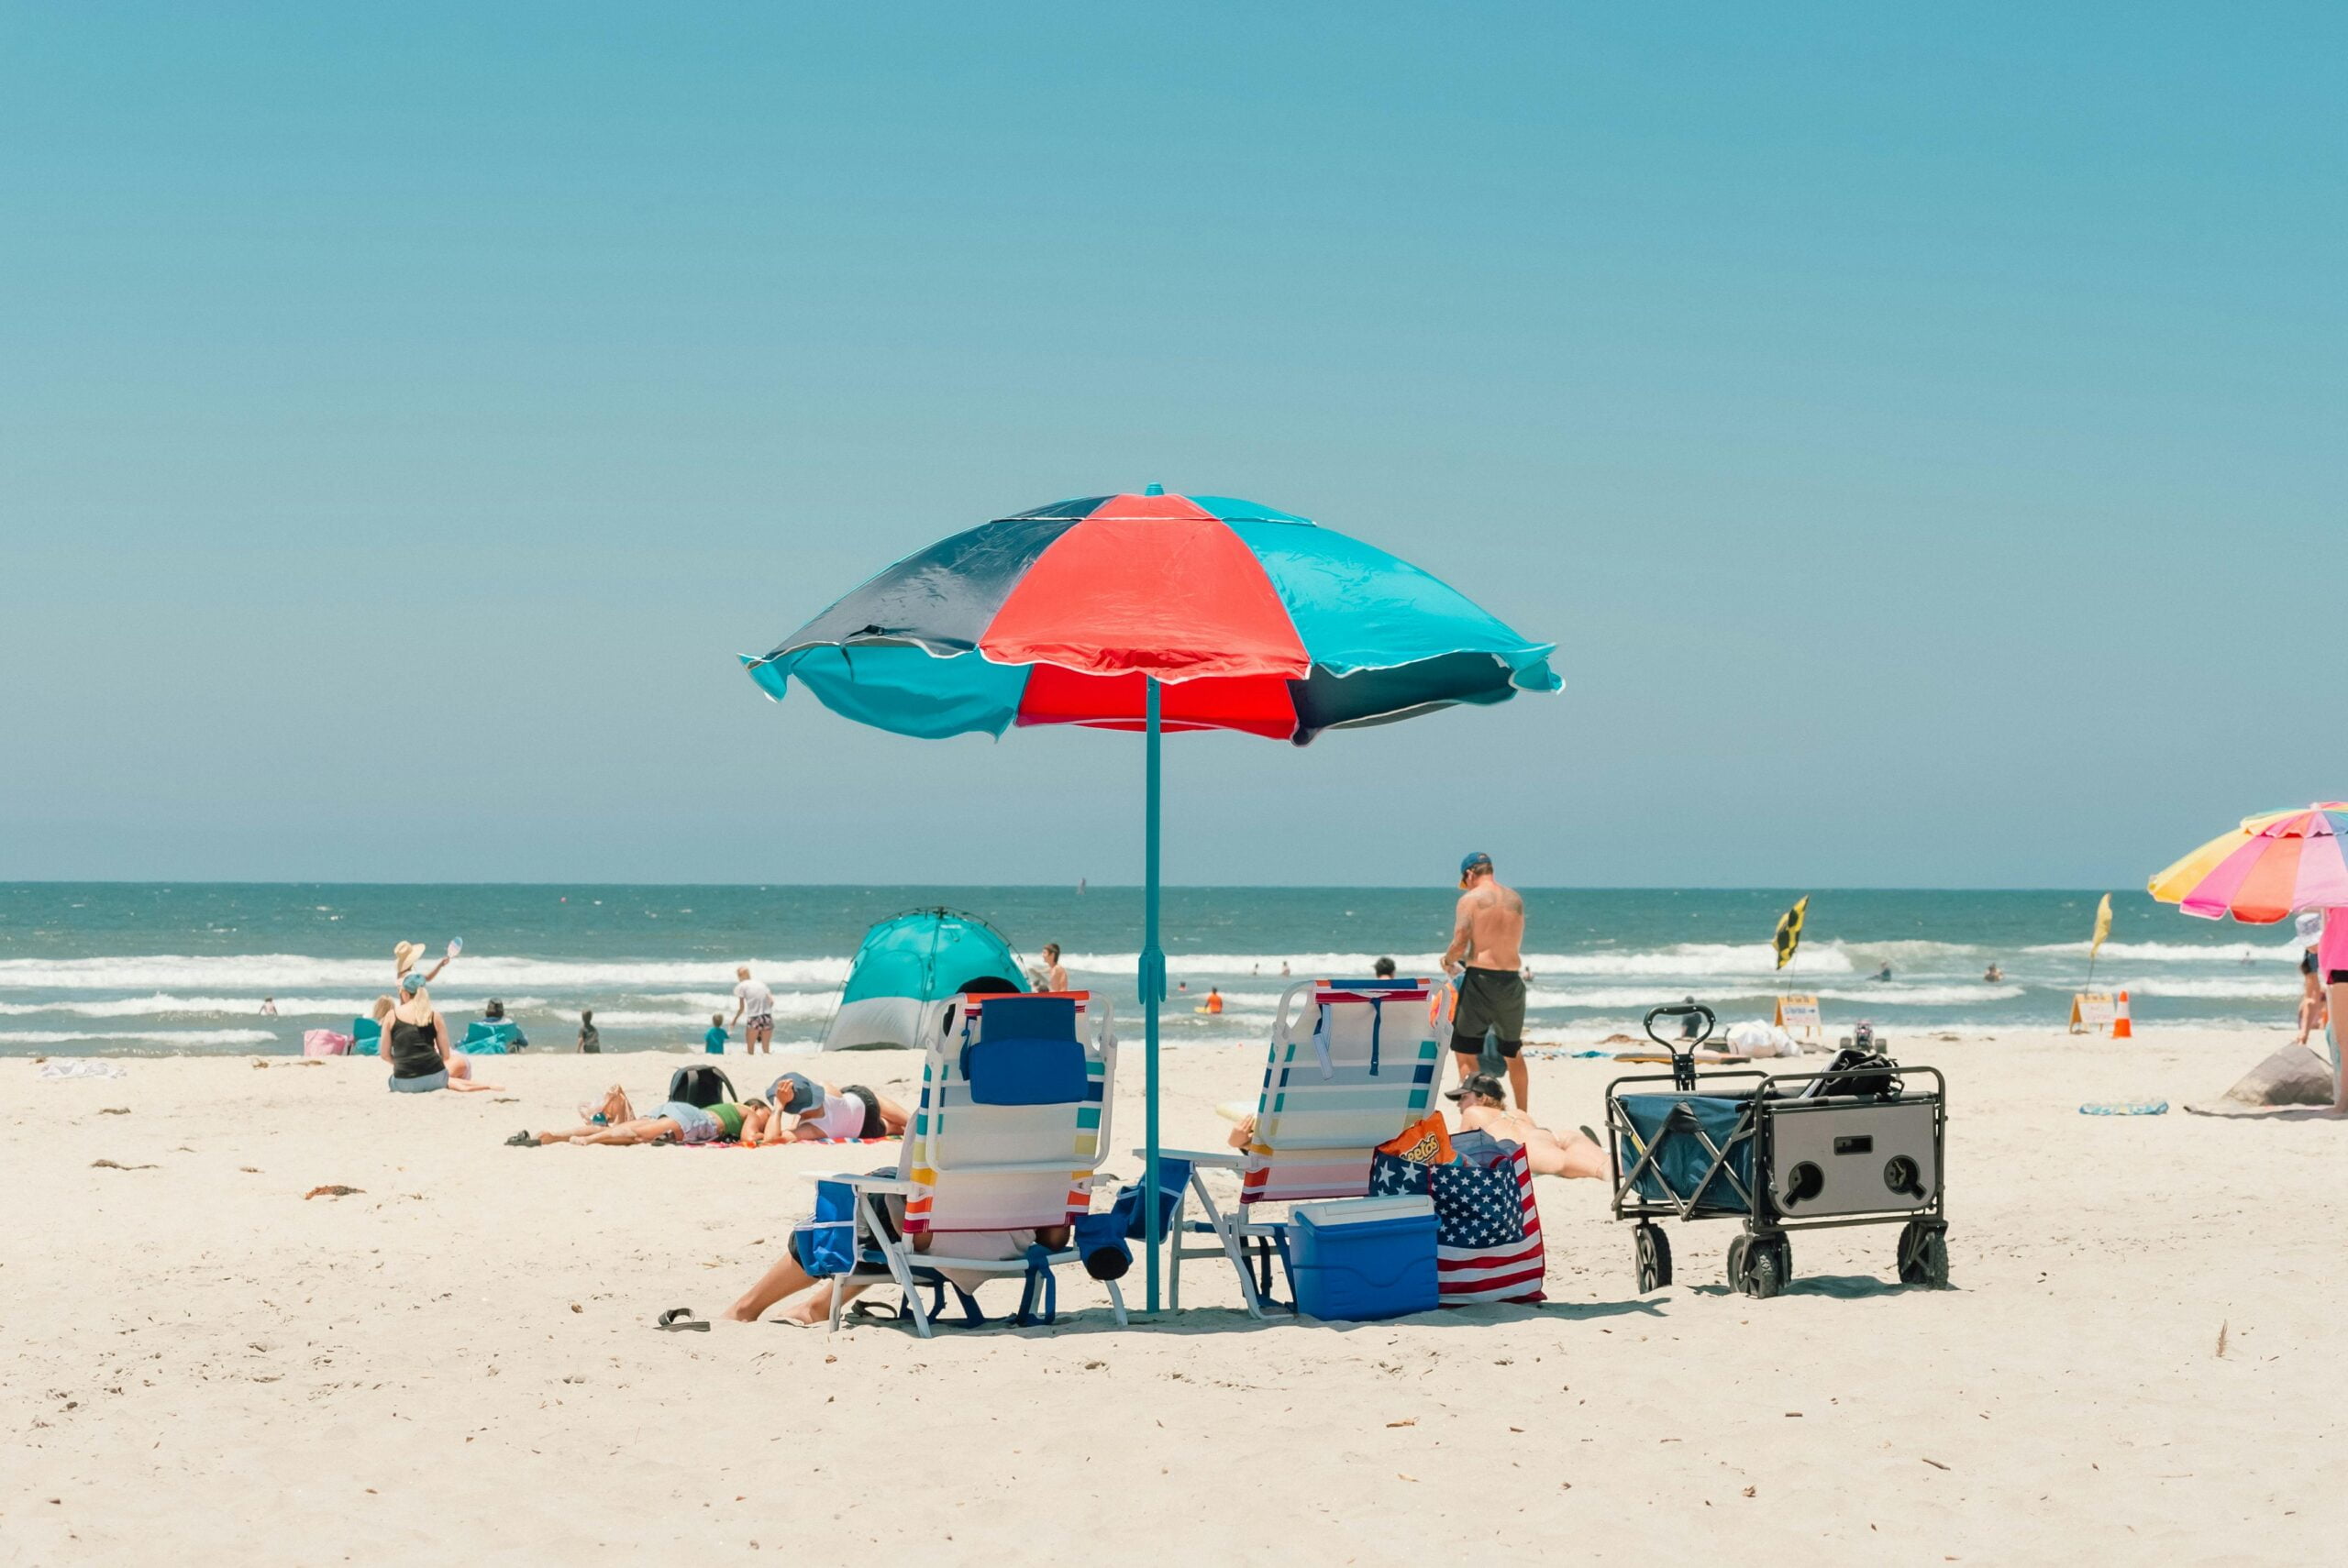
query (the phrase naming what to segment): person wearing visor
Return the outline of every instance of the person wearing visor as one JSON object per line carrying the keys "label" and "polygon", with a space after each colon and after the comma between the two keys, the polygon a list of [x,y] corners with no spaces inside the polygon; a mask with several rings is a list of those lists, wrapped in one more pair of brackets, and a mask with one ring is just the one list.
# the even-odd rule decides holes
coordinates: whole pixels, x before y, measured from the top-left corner
{"label": "person wearing visor", "polygon": [[1451,1045],[1462,1081],[1477,1072],[1486,1032],[1495,1034],[1515,1102],[1521,1110],[1528,1106],[1528,1072],[1521,1055],[1526,994],[1522,952],[1524,925],[1524,904],[1520,894],[1498,882],[1490,856],[1478,851],[1462,858],[1453,936],[1441,963],[1445,973],[1456,978],[1457,998]]}
{"label": "person wearing visor", "polygon": [[1602,1144],[1589,1127],[1561,1134],[1536,1124],[1525,1112],[1508,1110],[1500,1081],[1488,1074],[1467,1074],[1459,1088],[1445,1094],[1456,1105],[1462,1128],[1523,1145],[1534,1175],[1574,1178],[1594,1178],[1609,1175],[1609,1163]]}
{"label": "person wearing visor", "polygon": [[864,1085],[849,1085],[842,1088],[792,1071],[780,1076],[768,1091],[774,1111],[760,1143],[896,1137],[903,1134],[910,1118],[904,1108]]}

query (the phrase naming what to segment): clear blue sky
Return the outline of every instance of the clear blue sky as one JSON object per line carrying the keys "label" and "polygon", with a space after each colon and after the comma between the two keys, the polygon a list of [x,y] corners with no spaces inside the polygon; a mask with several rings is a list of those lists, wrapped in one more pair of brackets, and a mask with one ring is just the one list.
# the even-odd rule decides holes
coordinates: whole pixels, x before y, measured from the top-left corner
{"label": "clear blue sky", "polygon": [[1291,747],[1229,735],[1169,742],[1169,878],[1180,881],[1441,882],[1469,846],[1528,884],[2128,885],[2246,811],[2348,792],[2342,698],[2348,427],[2348,24],[2338,6],[564,6],[6,8],[0,40],[0,878],[1133,881],[1139,875],[1137,742],[1064,731],[928,745],[858,730],[801,700],[771,706],[734,667],[895,556],[1007,510],[1141,484],[1260,498],[1417,558],[1558,650],[1566,693]]}

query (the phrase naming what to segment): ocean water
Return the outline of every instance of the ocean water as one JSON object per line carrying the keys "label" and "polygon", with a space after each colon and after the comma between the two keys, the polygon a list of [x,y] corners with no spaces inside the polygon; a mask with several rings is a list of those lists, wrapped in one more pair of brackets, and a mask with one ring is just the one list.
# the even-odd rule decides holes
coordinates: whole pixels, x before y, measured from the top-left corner
{"label": "ocean water", "polygon": [[[0,1055],[297,1054],[305,1028],[340,1028],[392,985],[393,944],[466,944],[433,991],[458,1030],[493,996],[503,999],[537,1048],[570,1049],[581,1009],[593,1008],[607,1051],[695,1045],[713,1011],[732,1012],[733,967],[744,962],[778,994],[777,1044],[819,1039],[863,930],[893,912],[936,903],[984,915],[1029,959],[1056,938],[1075,980],[1112,997],[1126,1040],[1139,1037],[1134,975],[1142,918],[1137,889],[209,884],[0,884]],[[1581,1041],[1632,1028],[1647,1007],[1693,995],[1732,1020],[1767,1015],[1779,989],[1818,994],[1830,1030],[1866,1018],[1893,1037],[1938,1025],[2058,1025],[2084,980],[2096,891],[1813,890],[1804,947],[1784,976],[1775,975],[1768,937],[1792,890],[1528,889],[1527,962],[1534,973],[1528,1037]],[[1165,893],[1164,932],[1172,984],[1166,1038],[1174,1044],[1264,1039],[1286,985],[1318,975],[1364,975],[1379,954],[1430,974],[1448,934],[1451,889],[1178,888]],[[2282,1023],[2292,1018],[2299,982],[2290,928],[2209,923],[2123,892],[2096,974],[2097,988],[2128,987],[2137,1021]],[[1228,1010],[1212,1020],[1191,1010],[1213,986]],[[1983,982],[1993,960],[2006,979]]]}

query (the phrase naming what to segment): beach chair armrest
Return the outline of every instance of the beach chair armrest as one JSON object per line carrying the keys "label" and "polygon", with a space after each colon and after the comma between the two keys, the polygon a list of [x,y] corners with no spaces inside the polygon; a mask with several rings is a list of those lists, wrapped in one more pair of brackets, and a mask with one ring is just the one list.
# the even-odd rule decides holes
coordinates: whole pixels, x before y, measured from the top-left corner
{"label": "beach chair armrest", "polygon": [[[1232,1169],[1244,1168],[1247,1157],[1246,1152],[1237,1150],[1204,1151],[1162,1148],[1158,1152],[1161,1159],[1180,1159],[1189,1161],[1195,1166]],[[1136,1149],[1132,1152],[1137,1157],[1146,1157],[1146,1150]]]}
{"label": "beach chair armrest", "polygon": [[812,1182],[834,1181],[843,1183],[860,1192],[893,1193],[909,1196],[918,1190],[914,1183],[893,1176],[846,1172],[801,1172],[801,1179]]}

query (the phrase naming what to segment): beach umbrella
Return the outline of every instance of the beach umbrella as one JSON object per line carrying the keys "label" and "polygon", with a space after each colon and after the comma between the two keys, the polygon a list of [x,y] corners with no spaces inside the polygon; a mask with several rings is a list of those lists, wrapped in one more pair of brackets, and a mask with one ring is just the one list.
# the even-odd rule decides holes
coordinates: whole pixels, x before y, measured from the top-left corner
{"label": "beach umbrella", "polygon": [[[1056,723],[1145,733],[1145,922],[1137,980],[1145,1011],[1146,1190],[1157,1187],[1159,1007],[1166,990],[1159,930],[1161,734],[1172,730],[1232,730],[1305,745],[1328,729],[1390,723],[1456,704],[1489,704],[1562,686],[1546,663],[1554,646],[1527,640],[1434,577],[1382,551],[1288,513],[1228,497],[1168,495],[1153,485],[1145,491],[1071,500],[983,524],[904,558],[853,591],[761,657],[743,658],[752,678],[777,701],[795,679],[832,711],[864,723],[923,739]],[[1148,1309],[1159,1304],[1158,1205],[1146,1202]]]}
{"label": "beach umbrella", "polygon": [[2288,811],[2274,811],[2244,817],[2239,826],[2207,842],[2151,878],[2147,889],[2156,901],[2176,903],[2224,858],[2242,846],[2265,825],[2294,813]]}
{"label": "beach umbrella", "polygon": [[2274,923],[2298,911],[2348,905],[2348,859],[2343,859],[2342,839],[2348,834],[2348,803],[2335,801],[2246,819],[2239,832],[2210,842],[2151,880],[2150,889],[2154,899],[2177,903],[2184,913],[2210,919],[2230,917],[2246,923]]}

